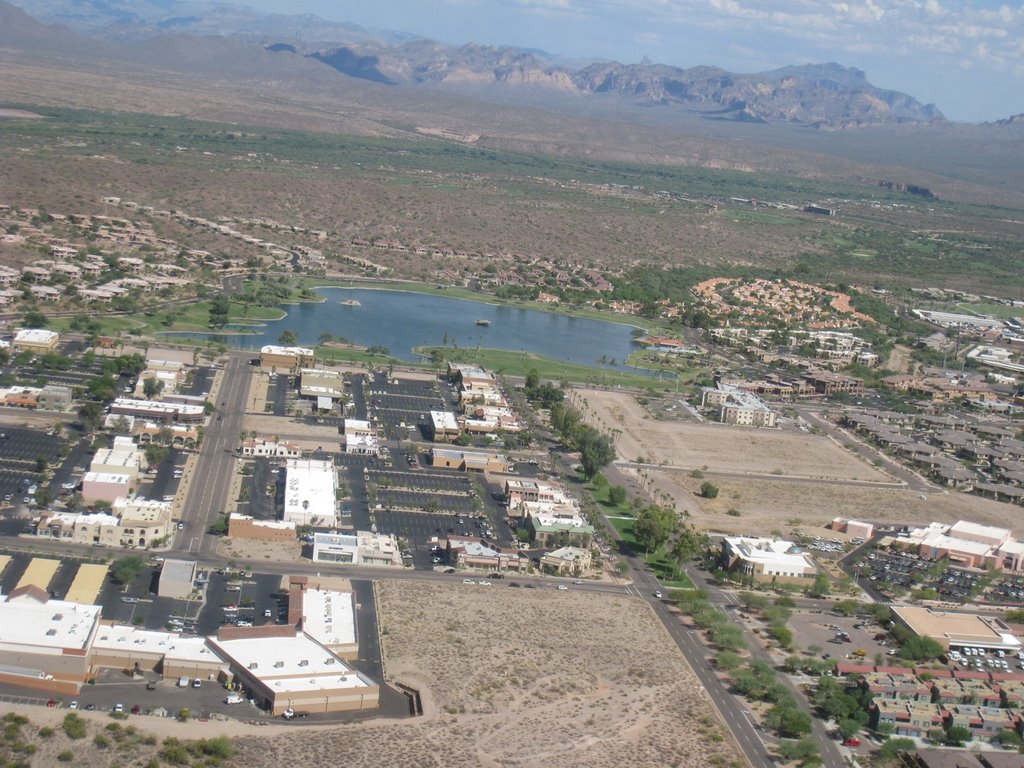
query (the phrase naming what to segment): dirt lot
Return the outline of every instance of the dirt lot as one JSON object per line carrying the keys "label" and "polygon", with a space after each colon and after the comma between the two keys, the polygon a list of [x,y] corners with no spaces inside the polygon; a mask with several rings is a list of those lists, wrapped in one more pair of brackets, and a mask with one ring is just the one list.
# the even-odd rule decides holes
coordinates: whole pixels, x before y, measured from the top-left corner
{"label": "dirt lot", "polygon": [[586,418],[600,428],[616,430],[616,446],[620,457],[631,461],[643,457],[646,462],[690,469],[701,468],[724,471],[886,482],[890,479],[825,437],[804,433],[795,433],[711,424],[659,421],[652,418],[629,394],[596,390],[576,390],[588,403]]}
{"label": "dirt lot", "polygon": [[[688,508],[695,523],[706,528],[743,533],[779,529],[787,532],[796,527],[808,532],[809,525],[825,523],[838,516],[885,523],[924,523],[935,521],[952,523],[962,518],[984,524],[1008,526],[1019,518],[1020,508],[971,495],[954,493],[922,495],[906,490],[754,478],[716,478],[712,480],[720,491],[715,500],[699,499],[699,507],[680,503],[679,508]],[[680,498],[692,500],[702,481],[682,472],[657,473],[661,489],[678,488]],[[729,510],[739,511],[739,517],[727,515]]]}
{"label": "dirt lot", "polygon": [[[388,675],[420,688],[424,695],[425,717],[416,721],[355,725],[329,731],[303,732],[303,751],[311,765],[328,761],[367,765],[439,766],[548,766],[600,768],[625,765],[657,767],[741,764],[718,721],[709,712],[694,676],[648,607],[642,601],[580,593],[408,582],[382,582],[379,589],[383,648]],[[282,736],[265,740],[239,740],[241,762],[255,768],[285,764],[294,758],[294,738]]]}
{"label": "dirt lot", "polygon": [[218,554],[224,556],[241,560],[269,560],[273,562],[297,562],[302,561],[301,552],[301,545],[299,541],[278,542],[223,538],[218,543]]}

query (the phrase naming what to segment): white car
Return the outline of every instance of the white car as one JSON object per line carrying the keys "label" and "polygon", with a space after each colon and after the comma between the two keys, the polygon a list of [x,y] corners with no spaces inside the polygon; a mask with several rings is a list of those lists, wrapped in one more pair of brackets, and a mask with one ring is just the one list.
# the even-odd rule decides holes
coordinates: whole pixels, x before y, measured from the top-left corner
{"label": "white car", "polygon": [[477,582],[479,585],[488,586],[492,585],[491,581],[484,579],[482,579]]}
{"label": "white car", "polygon": [[476,584],[476,580],[465,578],[467,579],[463,579],[462,583],[465,585],[471,585]]}
{"label": "white car", "polygon": [[224,699],[224,704],[231,705],[243,703],[245,700],[243,696],[236,694],[231,694]]}
{"label": "white car", "polygon": [[568,590],[568,588],[567,586],[563,584],[559,584],[557,587],[558,590]]}

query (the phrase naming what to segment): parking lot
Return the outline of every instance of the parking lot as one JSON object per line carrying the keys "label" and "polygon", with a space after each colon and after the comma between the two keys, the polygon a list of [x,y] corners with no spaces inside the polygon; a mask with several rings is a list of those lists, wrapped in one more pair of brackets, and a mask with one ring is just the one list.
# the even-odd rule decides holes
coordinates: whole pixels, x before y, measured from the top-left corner
{"label": "parking lot", "polygon": [[[874,663],[877,656],[886,657],[899,646],[887,639],[887,632],[883,627],[869,620],[855,617],[844,617],[818,613],[794,613],[787,623],[801,647],[807,649],[812,646],[820,646],[819,657],[828,654],[831,659],[848,660],[865,659],[867,663]],[[846,633],[850,641],[841,640],[837,633]]]}
{"label": "parking lot", "polygon": [[41,458],[45,460],[48,467],[56,467],[61,463],[60,450],[65,441],[61,437],[48,434],[44,431],[12,427],[3,427],[0,431],[0,478],[0,498],[6,504],[28,503],[22,500],[29,496],[28,489],[31,485],[39,485],[42,476],[36,471],[37,460]]}
{"label": "parking lot", "polygon": [[377,373],[370,379],[361,376],[353,380],[354,388],[359,382],[364,386],[367,417],[379,421],[387,438],[394,440],[417,439],[428,439],[429,411],[434,410],[452,410],[458,401],[443,383],[435,381],[405,380],[389,381],[385,374]]}
{"label": "parking lot", "polygon": [[897,597],[910,590],[934,590],[938,599],[964,603],[971,601],[982,590],[984,573],[949,566],[923,559],[912,553],[904,552],[869,551],[859,562],[859,581],[866,587],[886,597]]}

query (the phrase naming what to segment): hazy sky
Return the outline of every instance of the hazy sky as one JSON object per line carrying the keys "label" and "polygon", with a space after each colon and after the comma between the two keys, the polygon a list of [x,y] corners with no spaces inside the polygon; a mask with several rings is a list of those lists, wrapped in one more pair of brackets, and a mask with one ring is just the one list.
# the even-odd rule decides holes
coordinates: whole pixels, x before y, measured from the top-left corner
{"label": "hazy sky", "polygon": [[755,72],[792,64],[835,62],[864,69],[873,84],[906,92],[925,102],[933,102],[951,119],[963,121],[992,120],[1024,112],[1024,0],[1003,3],[998,0],[537,0],[249,0],[235,0],[252,7],[286,13],[312,12],[326,19],[408,32],[449,43],[505,44],[538,49],[573,58],[606,58],[634,64],[646,56],[654,62],[680,66],[715,65],[738,72]]}

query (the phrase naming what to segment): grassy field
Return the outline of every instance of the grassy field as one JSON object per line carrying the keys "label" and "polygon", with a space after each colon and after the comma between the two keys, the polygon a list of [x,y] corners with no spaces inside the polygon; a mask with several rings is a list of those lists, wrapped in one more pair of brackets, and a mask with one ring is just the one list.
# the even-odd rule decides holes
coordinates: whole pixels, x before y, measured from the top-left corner
{"label": "grassy field", "polygon": [[677,564],[669,559],[661,550],[651,553],[645,553],[643,546],[637,543],[633,531],[633,518],[609,517],[609,521],[619,534],[624,544],[634,551],[637,555],[642,557],[663,586],[673,588],[690,589],[694,586],[691,580],[679,570]]}
{"label": "grassy field", "polygon": [[1014,307],[1001,304],[979,303],[977,304],[960,304],[956,305],[955,311],[962,311],[970,314],[989,315],[1001,319],[1021,318],[1024,317],[1024,307]]}
{"label": "grassy field", "polygon": [[532,369],[536,369],[542,379],[589,384],[593,386],[674,389],[675,380],[661,379],[611,367],[600,368],[564,362],[530,353],[483,348],[454,350],[450,348],[427,347],[414,349],[426,359],[435,351],[446,360],[477,364],[503,375],[512,376],[524,376]]}

